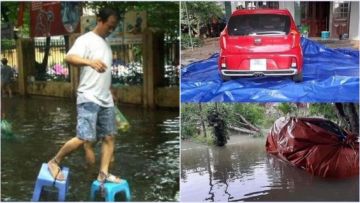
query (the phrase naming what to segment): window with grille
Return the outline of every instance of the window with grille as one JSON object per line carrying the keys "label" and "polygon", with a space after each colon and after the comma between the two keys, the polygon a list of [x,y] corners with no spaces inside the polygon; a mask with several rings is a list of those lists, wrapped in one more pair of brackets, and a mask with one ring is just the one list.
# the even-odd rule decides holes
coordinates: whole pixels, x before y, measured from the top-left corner
{"label": "window with grille", "polygon": [[349,18],[350,8],[350,4],[349,2],[337,3],[334,2],[334,17],[337,19],[344,19],[344,20]]}

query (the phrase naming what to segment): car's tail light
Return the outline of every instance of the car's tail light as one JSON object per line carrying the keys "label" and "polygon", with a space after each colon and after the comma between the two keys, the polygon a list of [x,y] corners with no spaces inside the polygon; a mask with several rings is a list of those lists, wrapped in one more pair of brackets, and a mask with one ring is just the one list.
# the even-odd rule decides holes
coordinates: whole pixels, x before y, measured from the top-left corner
{"label": "car's tail light", "polygon": [[292,48],[294,48],[298,46],[299,44],[300,34],[299,32],[295,30],[291,30],[290,33],[292,36]]}
{"label": "car's tail light", "polygon": [[226,68],[226,61],[225,57],[221,57],[220,60],[220,64],[221,68]]}
{"label": "car's tail light", "polygon": [[226,38],[223,34],[220,38],[220,46],[222,49],[226,49]]}
{"label": "car's tail light", "polygon": [[296,68],[297,66],[297,62],[295,57],[293,57],[292,60],[291,64],[291,68]]}

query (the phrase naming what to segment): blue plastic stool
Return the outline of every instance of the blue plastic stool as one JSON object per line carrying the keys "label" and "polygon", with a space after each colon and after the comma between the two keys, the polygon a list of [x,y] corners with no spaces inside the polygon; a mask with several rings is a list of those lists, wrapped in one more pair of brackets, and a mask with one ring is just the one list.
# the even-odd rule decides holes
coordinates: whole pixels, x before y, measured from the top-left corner
{"label": "blue plastic stool", "polygon": [[[126,201],[130,201],[131,199],[130,189],[127,181],[123,179],[122,178],[120,183],[106,183],[104,184],[105,196],[105,201],[109,202],[109,201],[113,202],[115,199],[115,195],[120,192],[124,192],[125,193]],[[100,185],[102,184],[98,181],[96,180],[94,181],[93,182],[91,188],[91,200],[93,201],[95,198],[96,193],[100,190]]]}
{"label": "blue plastic stool", "polygon": [[36,182],[35,187],[31,201],[39,201],[41,193],[42,190],[44,186],[53,186],[53,184],[58,190],[58,201],[65,201],[65,199],[66,193],[68,189],[68,178],[69,168],[65,167],[62,168],[62,172],[65,178],[65,180],[64,181],[60,181],[56,180],[54,185],[54,178],[51,175],[48,169],[47,163],[43,163],[37,178]]}

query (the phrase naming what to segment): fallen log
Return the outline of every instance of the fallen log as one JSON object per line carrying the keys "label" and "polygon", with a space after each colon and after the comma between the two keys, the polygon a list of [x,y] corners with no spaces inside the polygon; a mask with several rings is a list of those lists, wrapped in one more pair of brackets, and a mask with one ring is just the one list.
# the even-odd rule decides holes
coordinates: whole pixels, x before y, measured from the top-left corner
{"label": "fallen log", "polygon": [[244,128],[241,128],[229,125],[228,128],[235,131],[247,134],[254,135],[258,134],[260,132]]}
{"label": "fallen log", "polygon": [[248,121],[247,120],[247,119],[240,114],[236,114],[234,115],[238,116],[245,125],[252,130],[258,132],[260,132],[260,128],[259,128],[252,124]]}

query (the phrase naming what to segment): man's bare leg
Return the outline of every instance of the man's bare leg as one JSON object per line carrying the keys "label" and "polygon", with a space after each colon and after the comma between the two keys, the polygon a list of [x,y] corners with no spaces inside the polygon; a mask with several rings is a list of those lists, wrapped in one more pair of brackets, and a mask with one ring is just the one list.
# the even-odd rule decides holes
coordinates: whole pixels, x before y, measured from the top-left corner
{"label": "man's bare leg", "polygon": [[[104,174],[107,175],[109,174],[108,169],[109,169],[109,165],[113,155],[114,149],[114,143],[115,141],[113,136],[105,136],[102,143],[102,151],[100,169],[100,173],[98,177],[98,180],[101,180],[107,177],[103,177]],[[112,181],[115,182],[117,183],[120,182],[120,178],[114,178],[116,179]]]}
{"label": "man's bare leg", "polygon": [[74,137],[65,143],[61,149],[58,152],[55,157],[48,162],[48,168],[51,175],[55,178],[60,181],[64,180],[64,176],[60,170],[58,169],[60,169],[59,165],[65,156],[69,154],[83,144],[84,144],[85,141],[80,139],[76,137]]}
{"label": "man's bare leg", "polygon": [[[95,152],[94,151],[93,147],[94,143],[89,142],[85,142],[84,144],[85,158],[88,165],[93,166],[95,164],[96,160]],[[114,154],[113,154],[110,162],[113,163],[115,161]]]}
{"label": "man's bare leg", "polygon": [[93,166],[95,164],[96,160],[95,154],[93,148],[93,143],[89,142],[85,142],[84,145],[85,157],[87,164]]}

